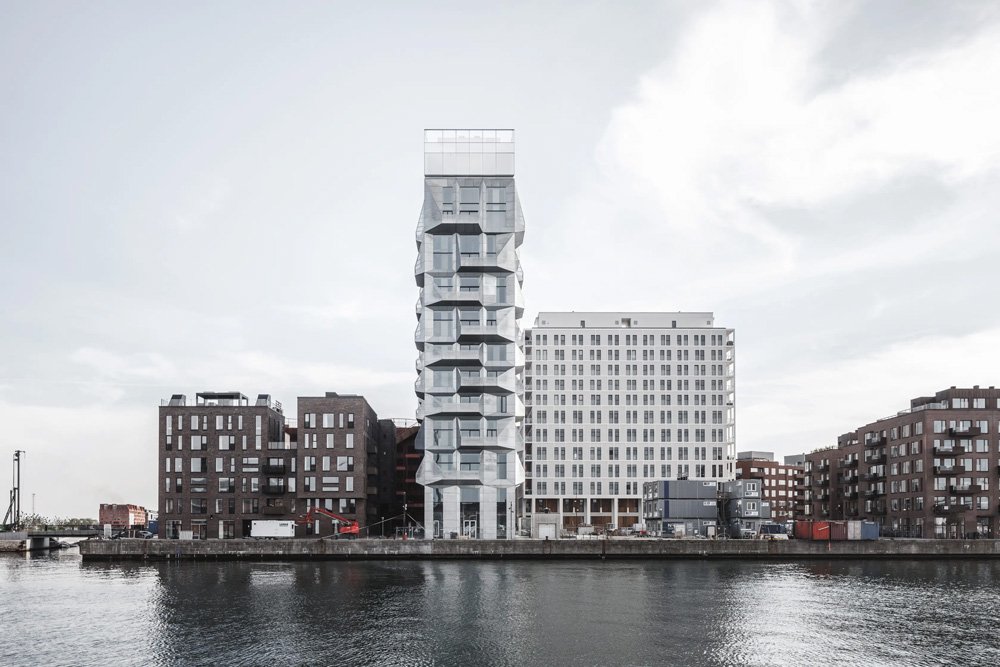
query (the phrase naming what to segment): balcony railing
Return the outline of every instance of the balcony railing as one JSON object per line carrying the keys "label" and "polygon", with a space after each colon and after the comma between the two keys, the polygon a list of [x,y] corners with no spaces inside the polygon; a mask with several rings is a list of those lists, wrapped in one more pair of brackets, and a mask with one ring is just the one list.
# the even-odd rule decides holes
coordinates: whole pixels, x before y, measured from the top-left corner
{"label": "balcony railing", "polygon": [[283,485],[266,484],[261,487],[262,492],[266,495],[281,495],[288,492],[287,486]]}
{"label": "balcony railing", "polygon": [[262,471],[264,474],[277,475],[281,475],[286,473],[286,467],[284,463],[279,464],[266,464],[262,466]]}
{"label": "balcony railing", "polygon": [[934,466],[933,471],[935,475],[958,475],[961,471],[955,466],[945,466]]}

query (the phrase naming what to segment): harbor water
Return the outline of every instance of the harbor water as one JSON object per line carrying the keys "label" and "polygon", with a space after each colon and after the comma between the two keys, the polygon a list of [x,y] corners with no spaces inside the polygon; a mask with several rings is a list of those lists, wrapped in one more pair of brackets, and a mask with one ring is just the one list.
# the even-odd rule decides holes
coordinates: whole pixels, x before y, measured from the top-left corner
{"label": "harbor water", "polygon": [[689,665],[1000,665],[1000,562],[985,560],[947,561],[803,561],[789,563],[716,561],[483,561],[131,563],[83,563],[74,549],[42,555],[0,555],[0,625],[6,632],[0,650],[1,665]]}

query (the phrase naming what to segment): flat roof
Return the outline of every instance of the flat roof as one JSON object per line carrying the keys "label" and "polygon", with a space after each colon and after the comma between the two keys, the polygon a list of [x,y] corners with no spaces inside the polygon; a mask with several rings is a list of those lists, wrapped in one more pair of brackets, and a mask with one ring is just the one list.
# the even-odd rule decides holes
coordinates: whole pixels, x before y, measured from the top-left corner
{"label": "flat roof", "polygon": [[532,328],[679,328],[683,329],[702,328],[725,328],[714,326],[714,313],[708,311],[702,312],[654,312],[632,311],[594,312],[574,312],[540,312],[536,318]]}

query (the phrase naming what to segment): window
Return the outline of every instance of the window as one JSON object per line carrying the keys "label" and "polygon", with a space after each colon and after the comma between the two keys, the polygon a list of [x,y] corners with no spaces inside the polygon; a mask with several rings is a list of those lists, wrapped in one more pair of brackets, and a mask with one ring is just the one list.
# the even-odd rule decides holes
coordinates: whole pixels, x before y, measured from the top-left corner
{"label": "window", "polygon": [[487,187],[487,193],[486,210],[489,212],[505,211],[506,195],[506,189],[503,187]]}
{"label": "window", "polygon": [[460,205],[459,212],[465,212],[474,213],[479,211],[480,191],[478,187],[460,187]]}
{"label": "window", "polygon": [[346,442],[345,443],[345,447],[349,449],[354,448],[354,433],[348,433],[345,438]]}

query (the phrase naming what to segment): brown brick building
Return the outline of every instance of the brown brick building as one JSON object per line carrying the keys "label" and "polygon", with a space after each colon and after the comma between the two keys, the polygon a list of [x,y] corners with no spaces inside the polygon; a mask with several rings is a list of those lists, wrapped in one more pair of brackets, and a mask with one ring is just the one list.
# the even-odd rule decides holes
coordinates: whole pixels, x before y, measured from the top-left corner
{"label": "brown brick building", "polygon": [[736,469],[737,479],[757,479],[761,481],[761,499],[770,502],[772,519],[776,522],[790,521],[800,517],[804,512],[805,489],[804,484],[804,468],[800,465],[775,463],[773,452],[747,451],[737,453]]}
{"label": "brown brick building", "polygon": [[[357,395],[339,395],[329,391],[324,397],[299,397],[298,402],[298,444],[299,460],[297,496],[300,500],[300,513],[305,514],[310,507],[320,506],[364,526],[378,521],[378,454],[381,429],[376,414],[364,397]],[[322,516],[318,523],[320,536],[332,534],[334,530],[333,520]],[[308,534],[315,534],[316,523],[308,527]],[[362,529],[361,535],[366,537],[366,531]]]}
{"label": "brown brick building", "polygon": [[252,519],[292,519],[295,515],[295,449],[285,436],[285,420],[280,403],[262,394],[253,404],[240,392],[203,392],[197,394],[194,405],[188,405],[185,395],[175,395],[159,409],[159,538],[177,538],[181,531],[191,531],[195,539],[249,537]]}
{"label": "brown brick building", "polygon": [[998,429],[1000,425],[1000,389],[974,387],[970,389],[949,388],[933,396],[912,399],[910,408],[840,436],[836,447],[816,451],[805,455],[806,517],[816,519],[864,519],[879,522],[883,535],[927,537],[997,536],[998,527]]}
{"label": "brown brick building", "polygon": [[425,453],[422,448],[418,449],[416,443],[420,425],[396,427],[396,496],[394,506],[396,515],[402,514],[405,506],[406,518],[395,525],[399,527],[410,527],[424,524],[424,487],[416,481],[416,474]]}

